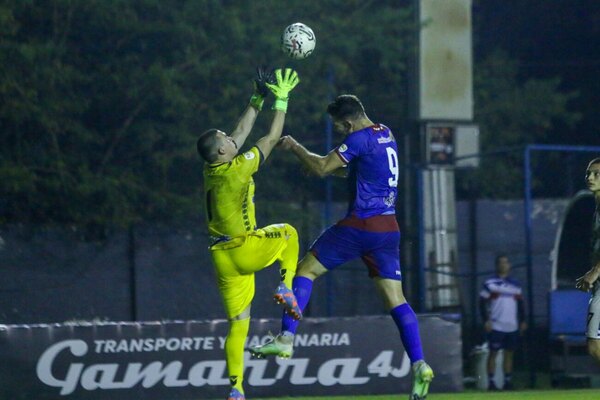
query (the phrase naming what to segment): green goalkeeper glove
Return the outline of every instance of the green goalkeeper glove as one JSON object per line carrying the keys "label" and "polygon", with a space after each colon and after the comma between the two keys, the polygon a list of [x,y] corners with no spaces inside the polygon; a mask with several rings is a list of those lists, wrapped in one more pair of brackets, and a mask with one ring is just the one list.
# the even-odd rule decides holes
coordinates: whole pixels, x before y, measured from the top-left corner
{"label": "green goalkeeper glove", "polygon": [[254,92],[250,100],[250,105],[261,112],[264,100],[269,94],[269,90],[266,85],[266,83],[276,83],[275,79],[273,75],[273,70],[268,68],[264,65],[256,68],[256,76],[253,81],[254,87]]}
{"label": "green goalkeeper glove", "polygon": [[267,82],[266,85],[274,95],[276,99],[272,107],[272,109],[286,112],[289,98],[289,94],[296,86],[300,81],[297,72],[287,67],[282,74],[282,69],[275,70],[275,76],[277,83],[273,84]]}

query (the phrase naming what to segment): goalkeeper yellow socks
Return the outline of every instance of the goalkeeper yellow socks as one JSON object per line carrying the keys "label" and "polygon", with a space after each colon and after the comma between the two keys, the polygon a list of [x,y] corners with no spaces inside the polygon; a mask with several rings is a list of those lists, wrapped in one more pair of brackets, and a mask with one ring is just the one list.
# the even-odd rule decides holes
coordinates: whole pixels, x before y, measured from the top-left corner
{"label": "goalkeeper yellow socks", "polygon": [[285,284],[287,288],[292,289],[292,282],[295,275],[298,261],[299,249],[299,241],[297,232],[295,228],[288,224],[286,224],[285,234],[287,238],[287,245],[283,252],[281,253],[280,266],[281,281]]}
{"label": "goalkeeper yellow socks", "polygon": [[226,359],[230,382],[233,388],[239,390],[242,394],[244,393],[242,385],[243,380],[244,360],[244,345],[249,329],[250,318],[238,320],[230,320],[230,327],[228,335],[225,342],[225,347]]}

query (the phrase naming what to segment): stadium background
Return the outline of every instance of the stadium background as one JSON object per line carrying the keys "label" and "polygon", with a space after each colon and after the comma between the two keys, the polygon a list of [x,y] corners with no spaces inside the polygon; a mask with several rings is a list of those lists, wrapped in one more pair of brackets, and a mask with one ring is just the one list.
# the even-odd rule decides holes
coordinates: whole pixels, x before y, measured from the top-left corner
{"label": "stadium background", "polygon": [[[0,275],[0,323],[13,324],[86,320],[147,320],[220,318],[221,311],[207,254],[203,221],[201,169],[193,146],[198,133],[211,125],[230,129],[249,97],[253,70],[257,64],[290,65],[299,70],[302,82],[291,101],[286,129],[316,151],[326,152],[324,100],[340,92],[355,92],[364,102],[371,119],[388,124],[399,137],[409,133],[408,97],[410,60],[416,28],[412,3],[399,1],[364,1],[304,3],[217,1],[59,1],[50,2],[7,1],[0,7],[2,74],[0,85]],[[472,301],[484,275],[492,271],[493,256],[500,251],[510,253],[517,277],[525,281],[523,221],[523,171],[520,151],[509,151],[531,143],[598,145],[598,115],[592,108],[598,101],[598,49],[591,46],[598,33],[592,21],[600,15],[599,6],[590,0],[575,3],[516,1],[508,5],[473,1],[473,19],[475,121],[481,129],[481,168],[457,173],[459,268],[462,300],[463,328],[464,356],[480,339]],[[544,339],[547,326],[546,293],[551,287],[550,257],[558,224],[569,199],[584,186],[581,177],[588,154],[553,153],[534,158],[534,328]],[[285,220],[298,227],[304,249],[320,230],[343,212],[344,184],[332,180],[334,212],[324,217],[325,183],[314,178],[304,177],[294,161],[276,153],[257,177],[258,220],[261,225]],[[358,263],[319,283],[317,297],[310,309],[311,316],[340,316],[382,314],[382,307],[372,294],[364,272]],[[317,51],[306,61],[294,62],[284,58],[277,49],[280,28],[298,19],[308,24],[317,32]],[[277,274],[260,272],[253,314],[258,317],[274,317],[269,295]],[[524,361],[545,365],[543,342]],[[404,264],[409,298],[414,292],[410,262]],[[268,116],[260,115],[253,138],[268,128]],[[408,240],[415,232],[404,232]]]}

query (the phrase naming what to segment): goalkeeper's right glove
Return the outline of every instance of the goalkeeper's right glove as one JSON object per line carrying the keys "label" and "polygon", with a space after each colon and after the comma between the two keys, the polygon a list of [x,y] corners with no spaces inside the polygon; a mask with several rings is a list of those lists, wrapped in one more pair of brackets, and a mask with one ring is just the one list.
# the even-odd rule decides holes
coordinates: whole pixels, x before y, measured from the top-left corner
{"label": "goalkeeper's right glove", "polygon": [[290,68],[286,68],[282,76],[282,70],[278,68],[275,72],[275,75],[277,82],[276,84],[266,83],[266,85],[274,95],[276,99],[272,107],[272,109],[286,112],[289,98],[289,92],[291,92],[300,81],[297,72]]}
{"label": "goalkeeper's right glove", "polygon": [[266,85],[266,83],[275,83],[275,79],[273,75],[273,70],[263,65],[264,66],[257,67],[256,72],[256,76],[253,83],[254,85],[254,92],[250,100],[250,105],[261,112],[264,100],[269,94],[269,90]]}

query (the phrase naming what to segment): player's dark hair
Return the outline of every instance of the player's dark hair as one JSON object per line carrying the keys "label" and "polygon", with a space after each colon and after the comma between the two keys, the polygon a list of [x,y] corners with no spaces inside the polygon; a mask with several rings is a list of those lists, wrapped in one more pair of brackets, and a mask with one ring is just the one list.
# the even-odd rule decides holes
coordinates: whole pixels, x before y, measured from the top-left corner
{"label": "player's dark hair", "polygon": [[334,119],[358,119],[366,116],[365,110],[360,100],[354,95],[344,94],[338,96],[333,102],[328,105],[327,109],[327,113],[331,115]]}
{"label": "player's dark hair", "polygon": [[217,137],[218,129],[209,129],[201,134],[197,141],[197,151],[200,156],[206,161],[210,163],[215,161],[218,156],[218,145]]}
{"label": "player's dark hair", "polygon": [[600,157],[598,157],[593,159],[589,162],[589,163],[587,168],[591,167],[591,166],[596,164],[600,164]]}

